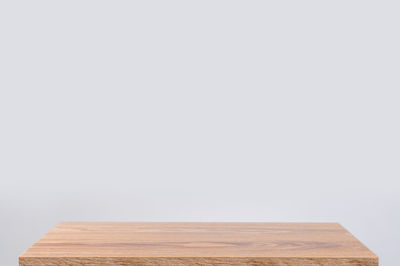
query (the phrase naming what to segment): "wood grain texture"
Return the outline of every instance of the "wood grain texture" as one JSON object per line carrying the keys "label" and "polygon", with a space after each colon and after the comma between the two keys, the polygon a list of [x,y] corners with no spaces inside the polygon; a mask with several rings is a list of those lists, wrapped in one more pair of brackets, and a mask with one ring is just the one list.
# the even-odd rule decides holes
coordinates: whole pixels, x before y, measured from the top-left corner
{"label": "wood grain texture", "polygon": [[61,223],[20,256],[19,265],[160,265],[311,265],[343,265],[374,266],[378,265],[378,257],[363,245],[340,225],[333,223]]}

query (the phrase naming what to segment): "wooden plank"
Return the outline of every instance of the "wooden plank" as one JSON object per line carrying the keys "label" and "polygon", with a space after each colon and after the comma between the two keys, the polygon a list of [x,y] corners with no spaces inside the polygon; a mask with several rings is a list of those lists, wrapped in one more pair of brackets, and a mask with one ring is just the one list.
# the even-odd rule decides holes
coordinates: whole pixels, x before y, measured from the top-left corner
{"label": "wooden plank", "polygon": [[61,223],[20,256],[18,265],[142,265],[293,265],[359,265],[374,266],[378,265],[378,257],[362,244],[339,224],[333,223]]}

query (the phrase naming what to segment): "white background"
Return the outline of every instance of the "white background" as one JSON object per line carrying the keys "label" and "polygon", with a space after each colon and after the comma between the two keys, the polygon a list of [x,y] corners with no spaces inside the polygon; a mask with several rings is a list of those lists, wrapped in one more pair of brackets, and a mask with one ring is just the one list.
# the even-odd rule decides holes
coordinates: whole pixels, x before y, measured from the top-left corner
{"label": "white background", "polygon": [[17,265],[17,256],[60,221],[265,221],[340,222],[380,257],[382,265],[398,265],[400,210],[399,178],[400,174],[400,91],[399,1],[75,1],[0,1],[0,265]]}

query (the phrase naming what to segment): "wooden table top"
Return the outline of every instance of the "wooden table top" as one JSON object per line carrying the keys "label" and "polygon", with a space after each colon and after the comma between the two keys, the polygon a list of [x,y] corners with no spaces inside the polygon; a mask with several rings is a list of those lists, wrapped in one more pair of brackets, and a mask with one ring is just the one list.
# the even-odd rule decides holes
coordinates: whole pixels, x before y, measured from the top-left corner
{"label": "wooden table top", "polygon": [[378,257],[362,244],[339,224],[333,223],[113,223],[61,223],[52,230],[20,256],[19,265],[153,265],[301,265],[378,265]]}

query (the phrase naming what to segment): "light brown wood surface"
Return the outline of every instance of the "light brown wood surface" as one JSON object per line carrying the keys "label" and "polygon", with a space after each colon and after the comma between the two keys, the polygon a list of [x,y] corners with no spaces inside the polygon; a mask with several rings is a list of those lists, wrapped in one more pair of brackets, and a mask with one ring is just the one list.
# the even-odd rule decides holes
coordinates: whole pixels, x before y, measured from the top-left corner
{"label": "light brown wood surface", "polygon": [[378,257],[363,245],[339,224],[331,223],[61,223],[20,256],[18,265],[152,265],[311,265],[341,265],[374,266],[378,265]]}

